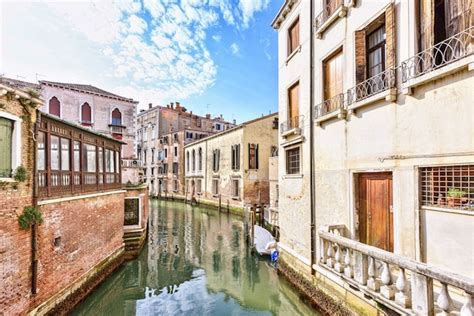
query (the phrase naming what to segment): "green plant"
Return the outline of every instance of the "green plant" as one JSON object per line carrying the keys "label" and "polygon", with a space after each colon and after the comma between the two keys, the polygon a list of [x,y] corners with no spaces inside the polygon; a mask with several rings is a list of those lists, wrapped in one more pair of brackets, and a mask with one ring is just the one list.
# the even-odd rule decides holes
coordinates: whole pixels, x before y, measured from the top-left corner
{"label": "green plant", "polygon": [[460,198],[464,197],[467,193],[458,188],[449,188],[448,192],[447,193],[448,197],[455,198]]}
{"label": "green plant", "polygon": [[18,166],[20,167],[17,167],[14,173],[14,177],[15,181],[22,182],[26,181],[28,178],[28,176],[26,168],[22,166]]}
{"label": "green plant", "polygon": [[20,226],[20,228],[24,230],[29,229],[32,225],[37,224],[41,224],[43,221],[42,213],[35,207],[33,206],[25,206],[23,212],[18,218],[18,222]]}

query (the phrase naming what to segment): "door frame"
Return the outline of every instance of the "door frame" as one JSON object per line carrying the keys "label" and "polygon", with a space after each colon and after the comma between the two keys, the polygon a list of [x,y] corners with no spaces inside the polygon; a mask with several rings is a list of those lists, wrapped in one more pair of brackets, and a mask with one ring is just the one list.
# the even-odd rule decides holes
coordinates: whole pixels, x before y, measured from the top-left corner
{"label": "door frame", "polygon": [[393,253],[398,253],[398,204],[395,197],[397,192],[396,187],[396,183],[398,183],[395,170],[392,168],[382,168],[380,169],[358,169],[350,170],[350,178],[349,182],[350,194],[349,202],[350,214],[350,223],[351,239],[358,241],[360,241],[359,234],[359,208],[358,204],[359,184],[359,174],[378,173],[391,173],[392,177],[392,198],[393,220],[392,225],[393,233]]}

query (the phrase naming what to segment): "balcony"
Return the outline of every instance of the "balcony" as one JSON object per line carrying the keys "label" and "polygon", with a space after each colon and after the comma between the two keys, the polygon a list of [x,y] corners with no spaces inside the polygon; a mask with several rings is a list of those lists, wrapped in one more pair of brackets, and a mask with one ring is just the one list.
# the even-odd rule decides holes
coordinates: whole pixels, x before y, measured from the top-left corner
{"label": "balcony", "polygon": [[401,63],[403,90],[404,94],[410,94],[412,87],[429,82],[465,67],[469,67],[472,71],[474,60],[473,56],[474,48],[474,27],[471,27],[417,54]]}
{"label": "balcony", "polygon": [[379,100],[384,99],[388,101],[396,101],[396,69],[390,68],[358,84],[347,91],[347,108],[350,113],[355,112],[355,109],[372,103]]}
{"label": "balcony", "polygon": [[335,225],[319,230],[320,250],[320,258],[318,266],[313,266],[315,269],[319,267],[338,277],[347,283],[350,287],[359,291],[365,296],[369,297],[400,314],[432,315],[436,312],[441,312],[440,315],[472,315],[472,293],[474,293],[474,279],[454,273],[389,252],[343,237],[341,233],[344,229],[344,225]]}
{"label": "balcony", "polygon": [[140,168],[144,165],[141,160],[137,159],[122,159],[122,167],[127,168]]}
{"label": "balcony", "polygon": [[304,116],[302,115],[300,116],[292,117],[287,121],[284,122],[280,124],[280,132],[282,136],[282,137],[286,138],[291,135],[301,135],[303,131],[304,121]]}
{"label": "balcony", "polygon": [[333,118],[345,118],[346,114],[346,94],[341,93],[315,106],[315,121],[318,126],[323,122],[329,120]]}
{"label": "balcony", "polygon": [[324,31],[335,21],[340,17],[344,17],[347,13],[347,8],[344,3],[344,0],[325,0],[326,5],[323,10],[315,19],[316,37],[321,38]]}
{"label": "balcony", "polygon": [[124,134],[126,127],[122,125],[119,125],[109,124],[109,131],[113,134]]}

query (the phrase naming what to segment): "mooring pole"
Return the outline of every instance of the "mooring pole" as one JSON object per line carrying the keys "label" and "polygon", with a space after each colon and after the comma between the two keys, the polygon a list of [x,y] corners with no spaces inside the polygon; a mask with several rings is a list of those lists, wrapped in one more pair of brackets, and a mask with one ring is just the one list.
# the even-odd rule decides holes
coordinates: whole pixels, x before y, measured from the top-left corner
{"label": "mooring pole", "polygon": [[219,194],[219,202],[218,211],[221,212],[221,194]]}

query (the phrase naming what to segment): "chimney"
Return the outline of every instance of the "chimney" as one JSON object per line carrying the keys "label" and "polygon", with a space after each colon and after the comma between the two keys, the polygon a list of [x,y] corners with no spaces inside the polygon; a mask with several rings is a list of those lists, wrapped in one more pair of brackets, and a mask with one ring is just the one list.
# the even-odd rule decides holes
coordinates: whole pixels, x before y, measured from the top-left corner
{"label": "chimney", "polygon": [[169,110],[170,106],[168,103],[166,106]]}
{"label": "chimney", "polygon": [[152,103],[149,103],[148,105],[150,110],[153,106]]}
{"label": "chimney", "polygon": [[170,105],[171,105],[171,109],[174,109],[174,102],[171,102]]}
{"label": "chimney", "polygon": [[206,114],[206,118],[209,119],[211,118],[211,115],[210,114]]}

